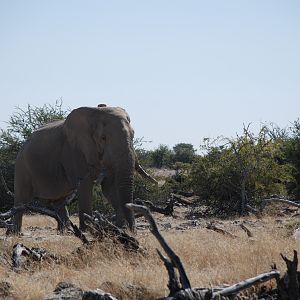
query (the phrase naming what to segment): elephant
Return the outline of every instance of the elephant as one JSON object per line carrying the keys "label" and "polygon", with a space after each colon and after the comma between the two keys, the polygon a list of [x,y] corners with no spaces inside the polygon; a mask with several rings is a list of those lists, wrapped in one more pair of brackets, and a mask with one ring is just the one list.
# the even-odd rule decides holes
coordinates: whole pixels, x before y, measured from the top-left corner
{"label": "elephant", "polygon": [[17,156],[15,167],[14,190],[14,208],[16,212],[13,218],[13,232],[17,233],[21,231],[23,210],[18,208],[24,207],[33,201],[52,203],[59,207],[58,214],[62,219],[66,219],[68,213],[66,207],[62,204],[64,199],[70,195],[76,188],[78,189],[79,217],[80,228],[85,230],[84,214],[92,214],[92,190],[95,181],[101,184],[103,194],[111,203],[116,213],[116,225],[120,227],[127,226],[134,232],[135,226],[134,214],[126,207],[126,203],[133,203],[133,187],[134,171],[136,170],[144,176],[152,179],[139,165],[133,145],[134,131],[130,123],[130,117],[124,109],[119,107],[109,107],[105,105],[98,105],[98,107],[81,107],[71,111],[65,120],[54,121],[34,131],[22,147]]}

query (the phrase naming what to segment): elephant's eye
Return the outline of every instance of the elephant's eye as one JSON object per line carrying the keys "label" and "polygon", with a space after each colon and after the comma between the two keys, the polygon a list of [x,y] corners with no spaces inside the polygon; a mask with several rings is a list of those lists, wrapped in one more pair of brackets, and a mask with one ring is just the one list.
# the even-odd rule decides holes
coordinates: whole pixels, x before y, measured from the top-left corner
{"label": "elephant's eye", "polygon": [[106,142],[106,137],[107,136],[103,135],[102,134],[101,139],[103,142]]}

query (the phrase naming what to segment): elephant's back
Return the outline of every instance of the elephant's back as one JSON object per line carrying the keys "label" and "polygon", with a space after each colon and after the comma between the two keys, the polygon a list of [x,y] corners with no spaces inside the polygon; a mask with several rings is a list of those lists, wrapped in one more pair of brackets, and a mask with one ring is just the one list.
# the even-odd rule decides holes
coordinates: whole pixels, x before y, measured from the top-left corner
{"label": "elephant's back", "polygon": [[23,146],[22,150],[19,152],[16,163],[15,174],[15,178],[16,182],[28,181],[29,180],[32,187],[34,196],[52,199],[52,198],[56,198],[70,189],[66,181],[64,171],[61,162],[61,155],[63,147],[64,147],[65,139],[62,128],[63,122],[57,122],[49,124],[37,130],[33,133]]}
{"label": "elephant's back", "polygon": [[39,173],[39,170],[44,170],[44,173],[47,169],[52,174],[52,169],[56,167],[55,165],[59,162],[62,149],[65,140],[62,128],[63,121],[57,121],[48,124],[33,132],[29,139],[25,142],[17,157],[16,165],[22,165],[22,168],[25,168],[35,173]]}

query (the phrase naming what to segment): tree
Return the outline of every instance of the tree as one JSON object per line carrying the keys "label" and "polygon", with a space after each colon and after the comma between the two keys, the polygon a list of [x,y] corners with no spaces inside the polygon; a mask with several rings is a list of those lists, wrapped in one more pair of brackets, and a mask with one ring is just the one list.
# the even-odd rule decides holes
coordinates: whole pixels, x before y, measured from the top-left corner
{"label": "tree", "polygon": [[158,168],[167,167],[171,167],[173,163],[174,159],[173,161],[174,156],[172,150],[171,151],[167,145],[159,145],[159,147],[151,152],[152,164],[152,166]]}
{"label": "tree", "polygon": [[143,136],[142,138],[135,138],[133,142],[134,148],[138,159],[141,165],[145,167],[150,167],[152,162],[151,151],[149,150],[144,149],[143,146],[146,143],[151,143],[151,141],[146,141]]}
{"label": "tree", "polygon": [[[25,140],[28,138],[33,131],[48,122],[56,120],[62,119],[67,115],[68,111],[62,109],[62,99],[56,101],[54,105],[46,104],[40,107],[35,107],[28,105],[26,109],[24,109],[17,107],[15,112],[9,117],[8,124],[6,129],[1,129],[0,140],[0,168],[2,179],[4,178],[8,188],[13,191],[14,168],[16,156]],[[0,209],[6,209],[7,207],[12,205],[13,200],[11,196],[7,194],[7,193],[3,180],[0,186],[0,192],[1,202]]]}
{"label": "tree", "polygon": [[195,156],[196,152],[192,144],[184,143],[177,143],[173,148],[174,154],[174,158],[175,162],[189,163],[193,163],[192,162]]}

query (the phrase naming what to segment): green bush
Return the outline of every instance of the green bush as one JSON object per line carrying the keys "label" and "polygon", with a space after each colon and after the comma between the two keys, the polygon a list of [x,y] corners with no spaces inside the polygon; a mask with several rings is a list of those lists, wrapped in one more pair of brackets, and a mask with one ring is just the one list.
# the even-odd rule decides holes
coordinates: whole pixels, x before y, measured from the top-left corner
{"label": "green bush", "polygon": [[292,127],[289,128],[291,132],[289,137],[284,139],[284,145],[283,150],[285,154],[285,162],[289,163],[292,167],[292,175],[295,180],[288,185],[288,190],[290,195],[298,200],[300,200],[300,123],[299,118],[298,120],[294,122]]}
{"label": "green bush", "polygon": [[219,139],[216,144],[206,140],[202,148],[207,152],[195,159],[190,174],[191,185],[196,194],[200,196],[201,203],[208,205],[218,214],[233,214],[237,213],[244,214],[247,209],[247,205],[253,205],[258,204],[263,198],[268,197],[273,194],[286,195],[287,193],[286,187],[293,181],[290,164],[281,164],[277,158],[283,157],[282,146],[282,141],[273,139],[270,135],[267,127],[263,127],[257,135],[250,132],[248,128],[244,128],[243,134],[233,139]]}

